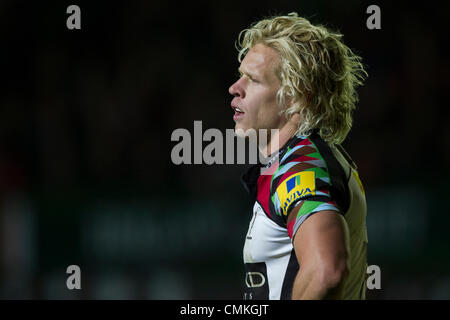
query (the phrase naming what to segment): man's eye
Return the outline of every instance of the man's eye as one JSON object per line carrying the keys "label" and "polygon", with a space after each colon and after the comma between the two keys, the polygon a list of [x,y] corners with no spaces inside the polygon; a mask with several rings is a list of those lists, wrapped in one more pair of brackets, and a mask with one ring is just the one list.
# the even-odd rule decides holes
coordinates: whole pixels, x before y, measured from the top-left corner
{"label": "man's eye", "polygon": [[260,82],[256,80],[250,76],[245,74],[239,73],[235,75],[237,76],[235,77],[240,78],[245,77],[251,81],[257,83],[258,83]]}

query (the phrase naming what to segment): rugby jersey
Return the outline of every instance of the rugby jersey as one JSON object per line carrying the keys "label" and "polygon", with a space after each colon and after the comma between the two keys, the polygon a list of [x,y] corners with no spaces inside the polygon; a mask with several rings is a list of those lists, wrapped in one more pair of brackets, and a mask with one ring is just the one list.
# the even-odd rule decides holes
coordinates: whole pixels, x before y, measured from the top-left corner
{"label": "rugby jersey", "polygon": [[[356,165],[341,146],[327,143],[315,131],[309,136],[294,135],[270,160],[267,165],[253,165],[242,177],[242,183],[252,198],[253,212],[244,244],[243,257],[246,272],[245,281],[244,299],[291,299],[293,283],[300,267],[297,260],[292,242],[293,237],[303,222],[314,213],[324,210],[331,210],[344,216],[349,229],[350,243],[350,271],[344,282],[344,299],[365,299],[366,259],[367,242],[366,219],[366,205],[364,189],[359,178]],[[300,207],[296,215],[291,214],[293,207]]]}

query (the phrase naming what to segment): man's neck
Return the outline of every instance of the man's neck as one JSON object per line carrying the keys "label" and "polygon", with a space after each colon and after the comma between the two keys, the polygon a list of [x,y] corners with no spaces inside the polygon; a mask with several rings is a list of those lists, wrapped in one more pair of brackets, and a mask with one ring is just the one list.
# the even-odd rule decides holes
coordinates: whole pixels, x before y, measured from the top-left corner
{"label": "man's neck", "polygon": [[268,156],[272,155],[284,146],[295,133],[297,130],[298,119],[298,115],[294,113],[294,116],[281,128],[277,130],[270,130],[270,135],[269,140],[267,144],[263,143],[266,141],[261,141],[259,145],[259,150],[264,157],[268,157]]}

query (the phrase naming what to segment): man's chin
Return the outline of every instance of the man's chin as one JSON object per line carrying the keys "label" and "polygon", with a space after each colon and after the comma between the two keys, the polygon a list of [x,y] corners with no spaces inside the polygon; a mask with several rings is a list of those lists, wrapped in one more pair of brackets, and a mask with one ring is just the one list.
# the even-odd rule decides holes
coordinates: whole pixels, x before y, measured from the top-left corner
{"label": "man's chin", "polygon": [[251,128],[245,128],[237,124],[236,123],[235,130],[234,129],[236,136],[240,137],[241,138],[247,138],[253,136],[255,136],[256,138],[257,132],[255,129]]}
{"label": "man's chin", "polygon": [[241,138],[245,138],[245,131],[242,129],[237,127],[236,126],[234,131],[237,137]]}

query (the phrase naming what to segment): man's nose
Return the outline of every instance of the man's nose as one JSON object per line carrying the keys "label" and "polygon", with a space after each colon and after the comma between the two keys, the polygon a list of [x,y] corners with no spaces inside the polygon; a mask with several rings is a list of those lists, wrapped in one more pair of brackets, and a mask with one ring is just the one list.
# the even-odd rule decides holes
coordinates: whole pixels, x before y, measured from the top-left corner
{"label": "man's nose", "polygon": [[242,88],[239,82],[240,82],[240,79],[237,81],[229,87],[229,93],[234,96],[237,97],[244,98],[245,94],[245,92]]}

